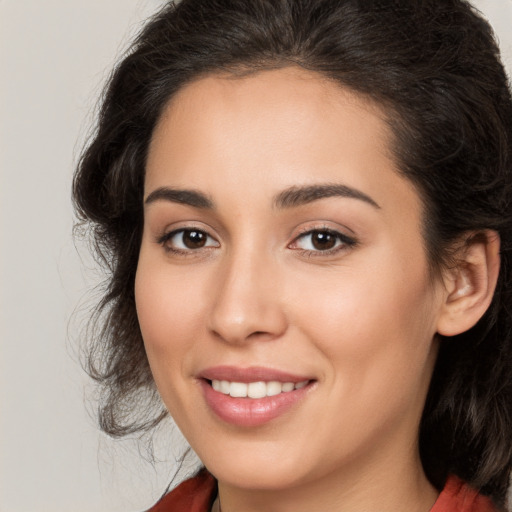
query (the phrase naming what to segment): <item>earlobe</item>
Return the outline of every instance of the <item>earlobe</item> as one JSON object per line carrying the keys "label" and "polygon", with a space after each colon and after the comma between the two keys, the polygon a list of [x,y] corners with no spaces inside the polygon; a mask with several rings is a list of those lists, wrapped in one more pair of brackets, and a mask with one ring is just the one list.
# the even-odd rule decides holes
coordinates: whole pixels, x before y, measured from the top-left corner
{"label": "earlobe", "polygon": [[445,336],[454,336],[468,330],[476,324],[488,308],[492,300],[498,277],[500,264],[500,239],[498,233],[491,230],[470,234],[463,246],[457,251],[456,257],[457,265],[449,270],[444,274],[445,298],[438,321],[437,328],[438,333]]}

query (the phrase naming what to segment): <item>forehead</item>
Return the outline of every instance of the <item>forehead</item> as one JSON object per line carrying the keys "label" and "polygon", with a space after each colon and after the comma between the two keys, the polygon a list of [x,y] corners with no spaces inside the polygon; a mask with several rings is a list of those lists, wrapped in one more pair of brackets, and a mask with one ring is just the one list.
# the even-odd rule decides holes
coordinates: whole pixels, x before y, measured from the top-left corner
{"label": "forehead", "polygon": [[377,202],[384,205],[395,197],[399,199],[401,189],[416,196],[413,186],[399,174],[391,149],[393,138],[384,109],[369,99],[318,74],[293,67],[255,73],[241,78],[228,75],[212,75],[201,78],[183,87],[168,103],[154,132],[147,161],[146,194],[159,185],[202,189],[220,195],[240,195],[241,190],[250,190],[253,197],[257,191],[274,194],[287,187],[321,182],[339,183],[356,188],[373,197],[381,197]]}
{"label": "forehead", "polygon": [[[241,77],[227,73],[207,75],[195,80],[181,88],[171,99],[164,110],[155,131],[157,133],[167,130],[174,119],[180,123],[180,132],[186,129],[185,119],[193,123],[199,121],[206,127],[217,127],[211,124],[215,120],[225,123],[226,128],[245,119],[245,130],[252,126],[252,133],[262,136],[261,128],[266,128],[265,123],[270,120],[274,123],[283,120],[286,128],[281,135],[297,136],[300,128],[306,125],[311,129],[321,124],[336,122],[340,109],[348,113],[355,113],[359,120],[353,119],[351,123],[364,124],[367,130],[380,134],[383,143],[392,136],[386,121],[386,114],[383,108],[369,98],[353,91],[315,72],[308,71],[295,67],[287,67],[281,69],[256,72]],[[286,124],[293,119],[294,124]],[[345,133],[345,137],[350,137],[350,133]]]}
{"label": "forehead", "polygon": [[295,66],[290,66],[281,68],[257,71],[241,74],[237,74],[226,72],[213,73],[201,76],[190,82],[177,91],[167,105],[167,113],[177,110],[189,100],[193,98],[193,103],[202,102],[203,106],[208,104],[213,106],[212,99],[226,107],[230,105],[234,108],[238,108],[245,103],[248,96],[253,98],[261,108],[261,112],[268,108],[283,107],[290,109],[299,101],[301,112],[309,113],[317,111],[325,112],[326,107],[337,104],[345,106],[350,103],[380,117],[385,117],[383,110],[375,101],[317,72],[311,71]]}

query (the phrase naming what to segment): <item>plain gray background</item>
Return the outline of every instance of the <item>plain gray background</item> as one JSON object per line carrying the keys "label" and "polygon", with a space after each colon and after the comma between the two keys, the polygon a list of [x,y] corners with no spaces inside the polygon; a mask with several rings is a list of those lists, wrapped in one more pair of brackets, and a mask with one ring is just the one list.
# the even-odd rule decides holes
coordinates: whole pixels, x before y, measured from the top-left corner
{"label": "plain gray background", "polygon": [[[78,366],[74,347],[80,316],[72,316],[88,286],[99,281],[85,250],[80,244],[76,249],[71,237],[72,223],[70,188],[72,171],[93,117],[96,100],[108,72],[143,20],[162,5],[162,0],[0,0],[0,393],[0,512],[122,512],[140,511],[152,504],[165,487],[173,468],[172,450],[154,467],[141,461],[134,441],[114,442],[99,433],[86,408],[85,396],[91,391],[90,383]],[[475,4],[489,17],[501,42],[504,59],[512,70],[512,0],[476,0]]]}

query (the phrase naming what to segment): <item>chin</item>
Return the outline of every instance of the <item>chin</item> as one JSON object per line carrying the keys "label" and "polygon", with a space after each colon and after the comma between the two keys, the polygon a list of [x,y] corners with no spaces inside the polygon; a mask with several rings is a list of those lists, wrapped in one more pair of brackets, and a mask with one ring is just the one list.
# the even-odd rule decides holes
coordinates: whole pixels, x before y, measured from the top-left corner
{"label": "chin", "polygon": [[208,469],[217,479],[225,484],[241,489],[267,491],[277,491],[295,487],[300,482],[296,470],[288,469],[271,468],[268,464],[263,467],[257,466],[247,463],[234,466],[223,467],[217,464],[216,468]]}
{"label": "chin", "polygon": [[212,457],[212,464],[205,460],[205,466],[217,479],[225,484],[238,488],[270,491],[291,488],[297,485],[305,476],[300,473],[301,462],[289,456],[265,453],[260,448],[259,453],[252,453],[248,450],[239,452],[235,451],[227,451],[227,456],[218,456]]}

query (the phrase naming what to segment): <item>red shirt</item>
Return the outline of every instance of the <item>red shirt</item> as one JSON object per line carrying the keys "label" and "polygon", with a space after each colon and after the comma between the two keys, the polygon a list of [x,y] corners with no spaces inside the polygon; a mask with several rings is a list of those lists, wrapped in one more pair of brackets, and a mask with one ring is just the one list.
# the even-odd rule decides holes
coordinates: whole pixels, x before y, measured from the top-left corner
{"label": "red shirt", "polygon": [[430,512],[498,512],[498,510],[493,504],[490,499],[480,494],[474,489],[455,476],[451,476],[447,481],[443,490],[436,501]]}
{"label": "red shirt", "polygon": [[[147,512],[209,512],[216,495],[216,480],[204,469],[195,477],[183,482]],[[453,475],[447,481],[445,487],[436,501],[430,512],[498,512],[497,508],[493,505],[490,499],[482,495]]]}
{"label": "red shirt", "polygon": [[204,469],[195,477],[184,481],[152,507],[148,512],[210,512],[211,507],[216,496],[216,481],[210,473]]}

